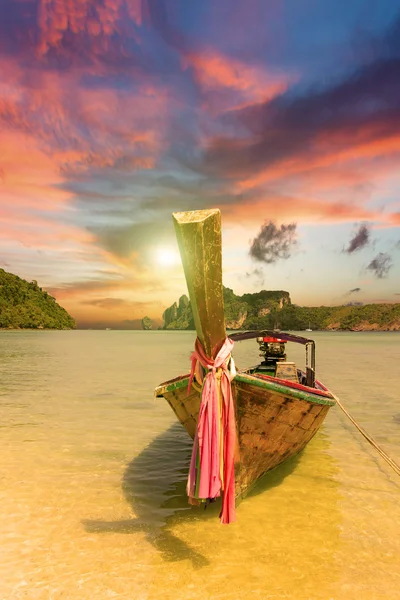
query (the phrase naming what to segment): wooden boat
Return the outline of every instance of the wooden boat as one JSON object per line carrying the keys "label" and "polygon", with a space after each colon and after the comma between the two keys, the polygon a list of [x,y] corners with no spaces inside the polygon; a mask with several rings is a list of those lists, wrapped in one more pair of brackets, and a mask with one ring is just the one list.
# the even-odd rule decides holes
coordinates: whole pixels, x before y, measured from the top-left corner
{"label": "wooden boat", "polygon": [[[318,430],[335,400],[327,389],[315,379],[315,345],[313,340],[290,334],[273,331],[238,332],[228,336],[235,342],[250,339],[257,339],[263,360],[259,365],[238,371],[232,382],[235,410],[237,437],[237,459],[235,467],[235,492],[237,497],[244,497],[260,477],[302,450]],[[221,234],[220,213],[218,209],[195,211],[174,214],[175,226],[191,302],[197,335],[208,356],[215,356],[226,337],[223,304]],[[194,439],[201,400],[201,386],[195,380],[188,394],[189,373],[160,384],[155,391],[155,396],[165,398],[190,436]],[[306,367],[303,372],[292,362],[286,360],[286,342],[301,343],[306,349]]]}

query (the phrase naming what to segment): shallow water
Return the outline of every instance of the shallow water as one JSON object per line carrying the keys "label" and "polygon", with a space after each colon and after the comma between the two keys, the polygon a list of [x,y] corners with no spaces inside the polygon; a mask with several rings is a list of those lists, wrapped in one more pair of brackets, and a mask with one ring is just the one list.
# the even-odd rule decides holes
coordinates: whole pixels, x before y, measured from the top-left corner
{"label": "shallow water", "polygon": [[[154,386],[188,370],[194,332],[71,331],[9,332],[0,332],[0,599],[11,599],[189,599],[284,598],[300,600],[400,599],[400,480],[352,426],[338,408],[332,409],[320,431],[301,455],[267,475],[246,500],[238,506],[236,524],[220,526],[217,506],[212,505],[205,511],[187,506],[185,486],[191,443],[164,400],[153,400]],[[354,416],[396,461],[400,462],[400,333],[310,333],[317,341],[317,377],[334,390]],[[255,364],[259,357],[255,341],[236,343],[235,357],[239,367]],[[302,364],[302,348],[293,347],[290,358]]]}

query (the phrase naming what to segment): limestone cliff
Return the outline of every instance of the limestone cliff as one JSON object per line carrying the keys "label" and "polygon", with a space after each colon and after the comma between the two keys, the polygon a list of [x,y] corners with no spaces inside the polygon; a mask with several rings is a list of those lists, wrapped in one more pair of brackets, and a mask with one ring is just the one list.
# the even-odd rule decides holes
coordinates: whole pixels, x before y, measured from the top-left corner
{"label": "limestone cliff", "polygon": [[[289,293],[284,291],[268,291],[264,290],[255,294],[246,294],[242,296],[238,296],[229,288],[224,288],[224,301],[226,325],[226,329],[236,329],[247,328],[254,317],[270,315],[271,320],[274,321],[276,317],[276,312],[281,310],[282,307],[291,303]],[[194,322],[189,299],[184,295],[179,300],[178,305],[176,302],[163,312],[164,329],[194,329]]]}
{"label": "limestone cliff", "polygon": [[152,328],[152,321],[149,317],[145,316],[141,321],[142,329],[145,330],[151,330]]}
{"label": "limestone cliff", "polygon": [[162,329],[194,329],[194,322],[189,300],[187,296],[185,294],[179,298],[178,305],[176,302],[171,306],[165,310],[162,316],[164,324]]}
{"label": "limestone cliff", "polygon": [[[285,291],[271,291],[263,290],[257,293],[236,296],[230,288],[224,288],[224,298],[226,329],[272,329],[277,328],[296,331],[304,330],[310,327],[314,330],[386,331],[400,331],[400,304],[380,304],[333,306],[303,307],[292,304],[289,293]],[[195,329],[189,301],[186,296],[181,296],[178,306],[176,302],[163,313],[164,329]]]}

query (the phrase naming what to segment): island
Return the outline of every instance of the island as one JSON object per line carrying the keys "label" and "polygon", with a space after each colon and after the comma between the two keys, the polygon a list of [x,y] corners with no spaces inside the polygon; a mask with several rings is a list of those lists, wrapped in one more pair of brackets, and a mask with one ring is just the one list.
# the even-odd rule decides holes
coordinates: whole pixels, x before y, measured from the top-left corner
{"label": "island", "polygon": [[151,319],[147,316],[145,316],[141,321],[141,325],[143,330],[151,330],[152,328],[152,319]]}
{"label": "island", "polygon": [[0,268],[0,329],[76,329],[75,320],[69,315],[67,311],[56,302],[55,298],[40,288],[35,280],[29,282]]}
{"label": "island", "polygon": [[[344,305],[307,307],[295,305],[291,301],[289,292],[280,290],[276,291],[263,290],[256,293],[248,293],[241,296],[236,295],[231,288],[224,288],[225,322],[227,330],[246,329],[252,330],[263,329],[277,329],[298,331],[309,329],[315,330],[384,331],[400,331],[400,303],[386,304],[367,304],[363,305],[351,303]],[[195,329],[189,298],[183,294],[179,299],[163,312],[163,330],[178,329]]]}

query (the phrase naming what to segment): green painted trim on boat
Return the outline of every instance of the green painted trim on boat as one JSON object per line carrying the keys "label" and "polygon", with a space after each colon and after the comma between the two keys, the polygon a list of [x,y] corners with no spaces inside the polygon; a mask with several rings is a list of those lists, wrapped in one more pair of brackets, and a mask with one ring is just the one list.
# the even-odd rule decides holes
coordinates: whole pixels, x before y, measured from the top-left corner
{"label": "green painted trim on boat", "polygon": [[[242,383],[246,383],[278,393],[287,396],[307,401],[316,404],[331,406],[335,405],[335,400],[316,395],[292,388],[288,388],[272,381],[267,381],[259,379],[250,375],[238,373],[235,377],[235,381]],[[171,392],[188,386],[189,377],[185,377],[168,385],[160,386],[156,389],[157,395],[162,395],[161,389],[164,388],[164,391]]]}
{"label": "green painted trim on boat", "polygon": [[300,399],[317,404],[332,406],[335,405],[335,400],[316,395],[293,388],[289,388],[272,381],[265,381],[248,375],[236,374],[235,380],[241,383],[247,383],[262,388],[271,390],[286,396],[289,396]]}
{"label": "green painted trim on boat", "polygon": [[182,376],[184,377],[180,379],[169,384],[163,384],[157,387],[155,391],[155,392],[157,396],[162,395],[162,391],[161,390],[163,389],[168,392],[172,392],[178,389],[189,386],[188,385],[189,380],[189,376]]}

